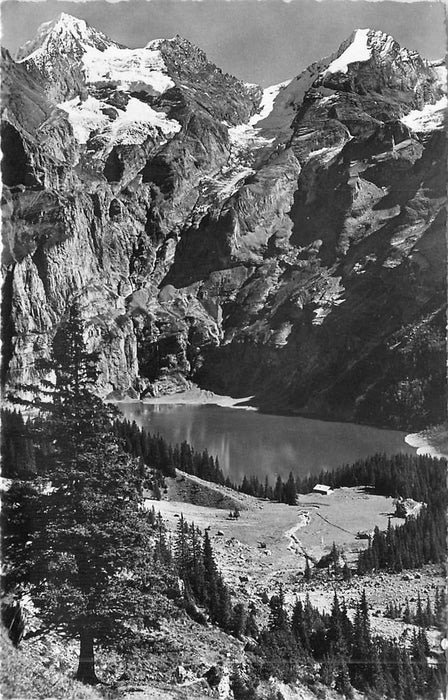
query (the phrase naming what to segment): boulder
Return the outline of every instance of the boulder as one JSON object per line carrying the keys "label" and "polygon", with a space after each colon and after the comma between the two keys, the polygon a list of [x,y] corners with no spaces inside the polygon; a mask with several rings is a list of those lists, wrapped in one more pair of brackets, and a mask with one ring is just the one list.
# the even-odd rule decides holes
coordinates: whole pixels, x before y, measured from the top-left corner
{"label": "boulder", "polygon": [[203,674],[203,678],[205,678],[208,684],[212,688],[217,688],[222,680],[224,674],[222,669],[215,665],[213,665]]}
{"label": "boulder", "polygon": [[426,506],[426,504],[422,502],[418,502],[410,498],[405,499],[401,498],[400,499],[396,499],[395,504],[396,509],[395,512],[395,516],[403,518],[416,517],[420,512],[422,508]]}

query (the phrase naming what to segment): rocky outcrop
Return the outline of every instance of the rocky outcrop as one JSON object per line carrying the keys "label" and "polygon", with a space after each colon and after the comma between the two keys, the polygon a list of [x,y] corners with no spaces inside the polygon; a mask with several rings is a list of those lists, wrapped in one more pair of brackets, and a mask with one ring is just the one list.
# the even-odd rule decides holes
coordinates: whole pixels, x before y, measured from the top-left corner
{"label": "rocky outcrop", "polygon": [[97,389],[104,395],[142,395],[185,388],[192,380],[211,390],[238,395],[252,394],[262,408],[408,427],[440,419],[443,413],[444,197],[443,89],[437,68],[380,32],[359,29],[331,56],[309,67],[292,81],[263,91],[223,73],[196,47],[180,37],[150,42],[144,49],[125,49],[74,17],[64,16],[44,26],[14,61],[5,54],[3,130],[4,223],[3,370],[9,386],[33,375],[35,358],[47,353],[52,336],[71,303],[77,298],[86,319],[86,341],[101,352],[101,377]]}

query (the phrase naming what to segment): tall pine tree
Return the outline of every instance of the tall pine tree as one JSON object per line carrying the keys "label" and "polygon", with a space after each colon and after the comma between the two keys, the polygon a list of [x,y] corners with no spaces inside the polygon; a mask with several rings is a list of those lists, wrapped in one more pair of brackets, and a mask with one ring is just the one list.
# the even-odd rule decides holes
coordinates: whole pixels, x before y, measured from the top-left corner
{"label": "tall pine tree", "polygon": [[63,626],[69,635],[80,639],[80,649],[77,679],[87,683],[95,683],[94,640],[120,639],[130,633],[129,620],[141,625],[154,605],[155,572],[149,570],[146,564],[151,542],[150,520],[140,508],[141,504],[138,463],[125,452],[120,440],[111,432],[112,412],[90,390],[96,375],[97,356],[86,351],[79,309],[75,305],[54,338],[51,358],[40,365],[41,370],[52,373],[54,381],[43,379],[38,387],[21,387],[29,392],[38,390],[35,398],[24,400],[42,415],[40,440],[48,446],[46,472],[48,488],[40,492],[36,502],[29,540],[24,545],[27,551],[5,545],[4,558],[11,573],[24,559],[29,562],[28,581],[33,599],[44,622],[50,626]]}

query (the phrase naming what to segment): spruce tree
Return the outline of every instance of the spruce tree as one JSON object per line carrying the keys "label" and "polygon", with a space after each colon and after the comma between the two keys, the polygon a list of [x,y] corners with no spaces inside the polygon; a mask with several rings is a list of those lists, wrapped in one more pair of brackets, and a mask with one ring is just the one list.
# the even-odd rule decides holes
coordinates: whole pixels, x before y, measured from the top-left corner
{"label": "spruce tree", "polygon": [[263,497],[268,500],[270,493],[269,479],[267,475],[266,474],[263,492]]}
{"label": "spruce tree", "polygon": [[175,563],[179,572],[180,577],[187,581],[188,572],[190,560],[190,554],[188,546],[188,542],[187,533],[188,527],[185,521],[182,512],[176,530],[176,538],[174,548],[174,553]]}
{"label": "spruce tree", "polygon": [[383,697],[387,690],[387,686],[383,668],[381,661],[378,645],[378,642],[373,644],[372,655],[371,689],[379,696]]}
{"label": "spruce tree", "polygon": [[19,399],[41,413],[41,439],[48,447],[46,476],[52,486],[36,498],[31,537],[25,548],[4,547],[4,558],[11,572],[24,559],[32,563],[29,575],[32,597],[45,624],[63,626],[66,633],[80,640],[80,651],[77,678],[86,683],[97,683],[94,659],[94,640],[118,639],[129,634],[128,620],[142,621],[154,604],[152,589],[155,574],[146,569],[147,554],[151,544],[151,526],[140,506],[141,501],[138,466],[125,452],[118,437],[111,432],[112,412],[90,390],[96,375],[96,354],[86,352],[79,309],[73,306],[66,322],[54,338],[51,358],[39,364],[42,371],[53,373],[54,381],[43,379],[38,386],[21,387],[29,391],[40,391],[34,399]]}
{"label": "spruce tree", "polygon": [[335,661],[333,655],[329,654],[326,654],[322,662],[320,670],[320,678],[323,684],[331,687],[333,683],[334,679],[335,671]]}
{"label": "spruce tree", "polygon": [[274,675],[287,683],[292,682],[297,678],[297,671],[299,654],[296,640],[290,626],[288,616],[285,609],[283,590],[280,586],[279,594],[271,597],[270,604],[270,614],[268,628],[260,635],[260,644],[264,654],[264,676],[267,678]]}
{"label": "spruce tree", "polygon": [[291,629],[300,647],[307,653],[310,649],[310,638],[309,640],[310,630],[305,618],[302,602],[298,599],[295,604],[293,609],[291,623]]}
{"label": "spruce tree", "polygon": [[340,572],[339,561],[339,552],[334,541],[333,541],[331,553],[331,559],[333,566],[333,571],[336,577],[337,576],[338,576]]}
{"label": "spruce tree", "polygon": [[204,578],[205,584],[205,601],[209,609],[212,620],[217,621],[220,615],[219,582],[219,575],[207,529],[206,529],[204,536],[203,553]]}
{"label": "spruce tree", "polygon": [[414,618],[414,623],[419,626],[424,626],[424,616],[421,599],[420,592],[418,592],[417,597],[417,601],[416,610]]}
{"label": "spruce tree", "polygon": [[259,630],[256,618],[256,609],[254,604],[251,600],[248,607],[248,612],[245,627],[244,633],[248,636],[253,637],[251,638],[257,639],[259,635]]}
{"label": "spruce tree", "polygon": [[403,686],[404,696],[406,700],[413,700],[416,698],[416,694],[415,681],[412,663],[408,652],[405,648],[400,650],[401,655],[401,659],[403,670]]}
{"label": "spruce tree", "polygon": [[292,473],[290,471],[288,479],[283,488],[283,496],[282,500],[289,505],[295,505],[296,503],[297,496],[295,480]]}
{"label": "spruce tree", "polygon": [[221,628],[226,631],[230,631],[232,619],[232,605],[229,590],[220,574],[219,574],[216,582],[217,590],[217,601],[213,611],[214,621],[216,621]]}
{"label": "spruce tree", "polygon": [[274,489],[273,496],[275,500],[280,502],[282,501],[283,491],[283,483],[281,478],[280,475],[277,478],[276,483]]}
{"label": "spruce tree", "polygon": [[157,533],[153,556],[155,563],[161,563],[170,566],[173,558],[170,544],[167,540],[166,531],[160,511],[155,518],[155,528]]}
{"label": "spruce tree", "polygon": [[273,630],[277,629],[282,630],[288,627],[288,620],[285,608],[283,587],[280,585],[279,594],[271,597],[269,605],[270,609],[269,624],[269,628]]}
{"label": "spruce tree", "polygon": [[203,560],[203,554],[200,530],[193,523],[189,530],[190,565],[188,577],[193,591],[199,601],[203,601],[205,596],[205,572]]}
{"label": "spruce tree", "polygon": [[236,637],[240,639],[245,632],[247,623],[247,611],[242,603],[238,603],[233,607],[231,626],[232,634]]}
{"label": "spruce tree", "polygon": [[394,663],[395,691],[396,700],[407,700],[405,684],[405,677],[403,663],[403,657],[399,649],[396,645],[393,650],[392,662]]}
{"label": "spruce tree", "polygon": [[422,629],[418,633],[414,631],[411,647],[412,664],[414,673],[416,690],[418,695],[423,695],[425,691],[428,677],[428,670],[427,655],[429,651],[429,648],[426,636]]}
{"label": "spruce tree", "polygon": [[353,625],[348,615],[345,599],[343,599],[341,606],[341,624],[343,636],[348,649],[350,649],[352,641],[353,633]]}
{"label": "spruce tree", "polygon": [[354,685],[358,688],[363,689],[366,685],[370,685],[371,668],[370,661],[372,643],[370,633],[370,626],[368,606],[365,589],[364,589],[357,607],[354,624],[353,635],[353,641],[351,659],[351,677]]}
{"label": "spruce tree", "polygon": [[410,609],[409,605],[409,601],[406,597],[406,603],[404,612],[403,617],[403,621],[408,624],[411,624],[412,620],[411,612]]}
{"label": "spruce tree", "polygon": [[329,646],[329,650],[333,655],[343,659],[346,661],[348,657],[348,644],[350,640],[346,638],[346,629],[343,628],[346,626],[346,621],[343,619],[346,614],[346,609],[341,609],[337,595],[335,590],[329,625],[327,633],[327,641]]}
{"label": "spruce tree", "polygon": [[342,570],[343,580],[349,582],[350,582],[352,577],[351,570],[347,563],[348,562],[345,562]]}
{"label": "spruce tree", "polygon": [[350,677],[347,664],[344,658],[340,658],[338,662],[337,673],[336,671],[335,687],[336,691],[346,696],[351,696],[353,692],[352,685],[351,687]]}

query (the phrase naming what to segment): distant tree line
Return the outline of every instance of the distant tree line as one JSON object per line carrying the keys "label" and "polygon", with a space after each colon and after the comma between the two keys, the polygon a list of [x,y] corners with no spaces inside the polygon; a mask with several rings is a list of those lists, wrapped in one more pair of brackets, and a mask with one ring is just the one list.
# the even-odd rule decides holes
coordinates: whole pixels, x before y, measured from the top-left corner
{"label": "distant tree line", "polygon": [[330,614],[322,613],[311,605],[308,594],[304,602],[297,600],[290,616],[286,610],[283,589],[270,599],[270,615],[268,625],[259,635],[257,648],[251,656],[252,664],[251,673],[245,675],[237,674],[234,690],[235,698],[248,698],[260,679],[268,679],[273,675],[287,683],[312,676],[312,670],[318,662],[320,681],[347,696],[352,696],[354,688],[363,692],[369,697],[386,697],[407,700],[419,697],[438,698],[443,687],[443,663],[429,663],[429,645],[424,629],[414,632],[409,647],[402,641],[385,639],[371,634],[368,602],[364,591],[360,597],[353,622],[349,618],[344,601],[340,602],[335,592]]}
{"label": "distant tree line", "polygon": [[372,538],[369,542],[367,549],[360,553],[358,561],[358,573],[362,574],[375,570],[388,570],[399,573],[404,569],[413,569],[422,567],[424,564],[445,562],[446,552],[446,523],[445,508],[428,506],[422,509],[417,516],[407,518],[404,524],[397,527],[392,527],[389,519],[389,526],[386,532],[382,532],[376,527]]}
{"label": "distant tree line", "polygon": [[410,498],[427,503],[431,500],[433,502],[439,497],[444,498],[443,490],[447,491],[445,479],[448,460],[435,458],[425,455],[397,454],[390,456],[381,453],[377,453],[367,458],[358,460],[350,465],[344,465],[334,470],[323,471],[316,477],[312,476],[302,481],[298,490],[301,494],[311,490],[315,483],[322,483],[327,484],[333,488],[359,486],[369,486],[378,494],[395,497]]}
{"label": "distant tree line", "polygon": [[160,434],[153,435],[146,430],[139,427],[135,421],[125,420],[115,420],[114,428],[118,435],[124,439],[127,451],[135,457],[141,458],[146,465],[160,471],[163,476],[174,477],[177,469],[211,482],[236,488],[229,478],[224,476],[220,466],[218,458],[210,455],[207,450],[198,452],[185,441],[179,445],[171,446]]}

